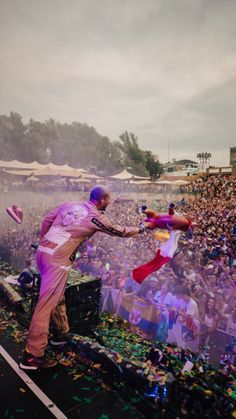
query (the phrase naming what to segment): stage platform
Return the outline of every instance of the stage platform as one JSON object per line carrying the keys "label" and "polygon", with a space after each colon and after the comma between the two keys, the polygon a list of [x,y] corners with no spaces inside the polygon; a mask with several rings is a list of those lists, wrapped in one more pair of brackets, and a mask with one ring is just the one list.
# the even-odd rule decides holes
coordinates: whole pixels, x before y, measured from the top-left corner
{"label": "stage platform", "polygon": [[[18,363],[22,355],[27,335],[26,331],[2,308],[0,308],[1,339],[0,344],[1,353],[0,360],[0,392],[1,396],[0,413],[0,418],[23,419],[39,418],[47,419],[55,417],[60,418],[110,419],[127,418],[139,418],[141,419],[145,417],[130,401],[110,388],[106,380],[103,379],[103,375],[108,373],[102,371],[98,365],[92,368],[84,362],[77,366],[70,364],[67,357],[60,356],[60,363],[56,367],[46,371],[40,372],[28,372],[24,377],[25,381],[17,374],[22,371],[18,369]],[[37,386],[36,395],[26,383]]]}
{"label": "stage platform", "polygon": [[145,418],[156,419],[211,419],[236,418],[236,381],[235,372],[219,368],[210,364],[205,360],[172,345],[146,340],[142,331],[122,319],[107,313],[101,314],[99,323],[89,336],[74,335],[72,346],[62,347],[56,351],[49,347],[48,352],[59,361],[57,367],[41,372],[22,372],[18,366],[27,338],[27,329],[20,325],[14,312],[8,312],[5,308],[0,306],[0,393],[1,397],[0,408],[0,418],[23,419],[46,418],[119,419]]}

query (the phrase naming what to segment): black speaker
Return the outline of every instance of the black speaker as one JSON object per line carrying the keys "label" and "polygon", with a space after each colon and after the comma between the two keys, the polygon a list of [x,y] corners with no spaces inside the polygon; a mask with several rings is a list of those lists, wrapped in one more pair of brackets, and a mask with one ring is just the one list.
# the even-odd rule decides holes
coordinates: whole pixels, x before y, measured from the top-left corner
{"label": "black speaker", "polygon": [[65,292],[66,307],[68,319],[71,331],[78,334],[90,334],[97,325],[99,321],[100,300],[101,294],[101,279],[90,275],[82,275],[77,272],[76,278],[69,280]]}

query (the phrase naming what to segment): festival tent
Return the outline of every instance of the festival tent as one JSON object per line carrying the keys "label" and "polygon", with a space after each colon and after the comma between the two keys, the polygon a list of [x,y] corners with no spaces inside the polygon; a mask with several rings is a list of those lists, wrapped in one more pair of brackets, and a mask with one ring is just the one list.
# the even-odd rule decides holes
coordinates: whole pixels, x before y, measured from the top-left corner
{"label": "festival tent", "polygon": [[71,177],[80,177],[82,173],[78,170],[76,169],[66,170],[62,170],[57,168],[53,168],[48,165],[44,167],[36,170],[31,171],[27,170],[9,171],[4,171],[7,173],[16,174],[14,175],[28,176],[33,175],[37,177],[38,176],[52,176]]}
{"label": "festival tent", "polygon": [[17,160],[8,161],[4,161],[0,160],[0,166],[1,168],[18,169],[39,169],[45,167],[45,165],[42,165],[35,161],[30,163],[27,163],[21,162]]}
{"label": "festival tent", "polygon": [[51,163],[48,163],[46,167],[53,170],[58,172],[58,170],[65,170],[61,167],[63,166],[57,165],[56,164],[49,162]]}
{"label": "festival tent", "polygon": [[78,170],[83,173],[88,173],[87,170],[86,170],[82,168],[78,168],[72,167],[69,165],[68,164],[58,165],[55,164],[50,162],[46,165],[53,169],[58,170],[58,169],[61,170],[69,171],[74,170]]}
{"label": "festival tent", "polygon": [[4,170],[3,174],[4,173],[6,173],[16,175],[23,176],[27,176],[27,177],[32,175],[32,170]]}
{"label": "festival tent", "polygon": [[48,166],[49,168],[57,171],[57,173],[61,173],[61,171],[65,172],[66,171],[73,171],[77,170],[81,173],[87,174],[88,173],[85,169],[79,168],[73,168],[67,164],[61,165],[57,165],[51,162],[47,164],[47,168]]}
{"label": "festival tent", "polygon": [[55,171],[62,177],[67,177],[80,178],[82,176],[82,172],[78,169],[71,169],[70,171],[68,170],[63,170]]}
{"label": "festival tent", "polygon": [[83,173],[87,173],[88,172],[84,169],[76,169],[71,167],[67,164],[61,165],[57,165],[51,162],[47,164],[41,164],[36,161],[29,163],[22,162],[17,160],[7,161],[0,160],[0,168],[13,169],[21,170],[28,169],[36,170],[38,169],[42,169],[46,167],[49,167],[50,169],[57,170],[69,171],[74,170],[78,170]]}
{"label": "festival tent", "polygon": [[33,175],[37,177],[38,176],[59,176],[59,174],[58,170],[52,169],[51,167],[47,166],[43,167],[45,168],[35,170],[33,171]]}
{"label": "festival tent", "polygon": [[112,179],[124,181],[125,180],[136,180],[134,179],[147,180],[151,178],[147,177],[143,177],[134,175],[130,173],[125,169],[123,171],[115,175],[109,177]]}
{"label": "festival tent", "polygon": [[46,165],[41,164],[36,161],[34,161],[30,163],[22,163],[22,166],[26,169],[30,169],[35,170],[44,168]]}
{"label": "festival tent", "polygon": [[[68,171],[75,170],[75,169],[66,164],[62,165],[58,165],[57,168],[60,168],[60,170]],[[49,163],[49,167],[51,164],[52,163]],[[56,166],[55,164],[54,166]]]}
{"label": "festival tent", "polygon": [[46,166],[42,168],[35,170],[6,170],[3,172],[15,175],[24,176],[45,176],[54,176],[69,177],[73,177],[77,178],[81,177],[83,173],[76,169],[67,170],[55,169],[50,168],[50,166]]}
{"label": "festival tent", "polygon": [[53,176],[70,177],[74,177],[79,178],[83,175],[82,174],[79,169],[64,170],[62,170],[59,168],[53,168],[49,165],[44,168],[45,169],[41,169],[34,171],[33,170],[33,175],[38,176]]}
{"label": "festival tent", "polygon": [[57,172],[66,171],[77,170],[81,172],[82,173],[87,173],[87,171],[86,170],[81,168],[82,169],[78,168],[80,169],[73,168],[66,164],[62,165],[57,165],[53,163],[52,164],[51,162],[47,164],[47,168],[48,166],[49,168],[57,171]]}
{"label": "festival tent", "polygon": [[[8,161],[4,161],[0,160],[0,167],[3,168],[22,168],[22,166],[21,162],[20,162],[16,160]],[[23,167],[25,167],[24,165]]]}

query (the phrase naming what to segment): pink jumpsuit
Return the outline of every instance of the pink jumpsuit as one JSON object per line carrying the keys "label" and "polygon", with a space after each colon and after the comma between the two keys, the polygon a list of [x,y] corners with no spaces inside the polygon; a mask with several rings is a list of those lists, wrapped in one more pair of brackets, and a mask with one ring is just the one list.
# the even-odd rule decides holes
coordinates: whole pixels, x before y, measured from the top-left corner
{"label": "pink jumpsuit", "polygon": [[117,225],[113,225],[109,219],[101,212],[97,208],[91,201],[84,202],[68,202],[58,207],[48,214],[42,224],[40,238],[40,244],[38,248],[36,256],[39,270],[41,274],[41,284],[39,297],[31,322],[29,332],[29,338],[27,344],[27,350],[33,355],[37,357],[43,356],[48,342],[48,335],[50,320],[55,330],[62,334],[67,333],[69,328],[64,299],[64,292],[68,276],[68,272],[73,263],[75,253],[77,249],[83,242],[91,237],[97,231],[106,233],[113,236],[126,237],[131,237],[139,233],[139,228],[122,227]]}

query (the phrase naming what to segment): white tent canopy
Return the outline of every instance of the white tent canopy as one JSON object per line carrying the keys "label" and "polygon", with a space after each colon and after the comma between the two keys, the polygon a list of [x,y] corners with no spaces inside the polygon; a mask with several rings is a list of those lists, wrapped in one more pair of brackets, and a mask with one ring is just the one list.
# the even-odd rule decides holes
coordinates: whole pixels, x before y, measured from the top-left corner
{"label": "white tent canopy", "polygon": [[83,173],[87,173],[88,172],[84,169],[76,169],[71,167],[67,164],[61,165],[57,165],[53,163],[43,164],[41,164],[36,161],[29,163],[22,162],[17,160],[7,161],[0,160],[0,168],[13,169],[30,169],[34,170],[41,169],[48,167],[51,169],[56,170],[61,170],[65,171],[78,170]]}
{"label": "white tent canopy", "polygon": [[58,174],[63,177],[69,177],[80,178],[82,176],[82,172],[78,169],[73,169],[69,170],[61,170],[57,171]]}
{"label": "white tent canopy", "polygon": [[31,170],[5,170],[4,173],[7,173],[15,175],[23,176],[27,176],[27,177],[32,175],[33,173],[33,171]]}
{"label": "white tent canopy", "polygon": [[77,177],[75,178],[81,177],[81,175],[82,173],[78,170],[77,169],[65,170],[53,168],[49,165],[45,167],[45,168],[33,171],[33,174],[36,176],[52,176],[71,177]]}
{"label": "white tent canopy", "polygon": [[59,174],[57,170],[55,170],[48,166],[43,167],[45,168],[35,170],[33,171],[33,175],[37,177],[38,176],[58,176]]}
{"label": "white tent canopy", "polygon": [[73,168],[66,164],[62,165],[56,165],[52,163],[50,163],[46,166],[49,167],[54,170],[63,170],[67,171],[74,170]]}
{"label": "white tent canopy", "polygon": [[81,170],[73,169],[69,170],[53,169],[49,167],[51,166],[45,166],[45,167],[35,170],[5,170],[5,173],[22,176],[28,176],[26,177],[33,175],[37,177],[38,176],[53,176],[70,177],[74,177],[78,178],[82,176],[82,172],[79,171]]}
{"label": "white tent canopy", "polygon": [[41,164],[35,161],[30,163],[27,163],[21,162],[17,160],[8,161],[4,161],[0,160],[0,166],[1,168],[18,169],[37,169],[45,167],[45,165],[41,165]]}
{"label": "white tent canopy", "polygon": [[22,163],[20,162],[25,169],[34,169],[32,170],[40,169],[44,168],[46,165],[41,164],[36,161],[29,163]]}
{"label": "white tent canopy", "polygon": [[57,165],[53,163],[49,162],[46,166],[43,167],[46,167],[56,171],[59,173],[63,171],[77,171],[81,173],[87,173],[87,171],[83,169],[78,169],[70,167],[68,164],[61,165]]}
{"label": "white tent canopy", "polygon": [[112,179],[121,180],[133,180],[137,179],[148,180],[151,178],[147,177],[142,177],[134,175],[130,173],[125,169],[123,171],[115,175],[109,177]]}
{"label": "white tent canopy", "polygon": [[71,168],[67,165],[57,165],[53,163],[48,163],[46,167],[56,171],[67,170],[73,170],[73,168]]}

